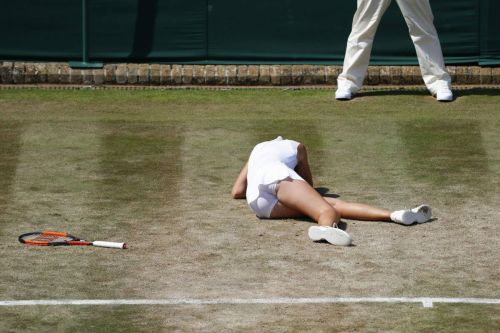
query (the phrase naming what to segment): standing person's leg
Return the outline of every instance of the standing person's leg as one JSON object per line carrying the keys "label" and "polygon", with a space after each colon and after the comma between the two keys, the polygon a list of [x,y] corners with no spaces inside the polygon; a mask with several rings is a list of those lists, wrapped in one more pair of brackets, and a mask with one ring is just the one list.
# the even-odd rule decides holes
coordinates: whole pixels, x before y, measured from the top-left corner
{"label": "standing person's leg", "polygon": [[418,59],[423,79],[429,91],[441,101],[449,101],[453,99],[451,88],[451,79],[445,67],[442,51],[438,35],[433,22],[434,18],[429,0],[396,0],[401,11],[408,26],[410,35],[414,44]]}
{"label": "standing person's leg", "polygon": [[343,70],[337,80],[338,88],[336,94],[336,99],[346,100],[351,99],[352,95],[361,89],[368,68],[374,37],[379,24],[382,17],[392,0],[357,0],[357,10],[353,18],[352,29],[347,42],[346,52],[343,65]]}

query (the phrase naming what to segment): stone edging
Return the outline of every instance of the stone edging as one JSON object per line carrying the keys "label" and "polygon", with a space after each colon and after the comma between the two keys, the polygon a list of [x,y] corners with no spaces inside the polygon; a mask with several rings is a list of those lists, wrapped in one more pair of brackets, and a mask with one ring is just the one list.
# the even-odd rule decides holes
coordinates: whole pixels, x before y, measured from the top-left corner
{"label": "stone edging", "polygon": [[[342,66],[316,65],[192,65],[148,64],[107,64],[101,69],[71,69],[67,63],[0,62],[0,84],[49,84],[104,85],[150,85],[154,86],[171,85],[255,86],[336,85],[336,78],[341,73]],[[365,81],[365,85],[423,85],[419,66],[370,66]],[[500,67],[458,66],[447,66],[454,85],[500,85]]]}

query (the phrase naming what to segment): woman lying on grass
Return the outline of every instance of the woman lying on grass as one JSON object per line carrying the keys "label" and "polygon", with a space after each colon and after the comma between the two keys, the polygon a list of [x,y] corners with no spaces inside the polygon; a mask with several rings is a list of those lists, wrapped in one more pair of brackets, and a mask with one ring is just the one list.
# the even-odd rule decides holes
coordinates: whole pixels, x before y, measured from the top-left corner
{"label": "woman lying on grass", "polygon": [[363,204],[348,202],[329,197],[322,197],[313,187],[313,182],[306,151],[305,146],[299,142],[279,137],[273,140],[260,143],[255,146],[251,153],[248,161],[240,172],[232,189],[232,198],[237,199],[246,199],[253,212],[260,218],[290,218],[308,216],[320,225],[310,227],[308,232],[309,238],[315,241],[325,240],[332,244],[339,245],[350,245],[352,241],[351,237],[344,231],[336,227],[341,218],[370,221],[390,221],[406,225],[427,222],[431,217],[431,208],[425,204],[412,209],[404,210],[399,210],[392,212]]}

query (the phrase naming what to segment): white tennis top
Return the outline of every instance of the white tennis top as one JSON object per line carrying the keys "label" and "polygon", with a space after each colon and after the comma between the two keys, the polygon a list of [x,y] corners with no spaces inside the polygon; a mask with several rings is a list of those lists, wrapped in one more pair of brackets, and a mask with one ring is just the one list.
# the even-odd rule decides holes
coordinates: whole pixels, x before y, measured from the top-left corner
{"label": "white tennis top", "polygon": [[294,170],[297,164],[297,149],[299,142],[292,140],[284,139],[280,136],[273,140],[260,143],[255,146],[250,155],[248,164],[247,183],[246,197],[249,204],[254,201],[259,197],[259,185],[268,185],[279,181],[289,177],[293,179],[302,179]]}

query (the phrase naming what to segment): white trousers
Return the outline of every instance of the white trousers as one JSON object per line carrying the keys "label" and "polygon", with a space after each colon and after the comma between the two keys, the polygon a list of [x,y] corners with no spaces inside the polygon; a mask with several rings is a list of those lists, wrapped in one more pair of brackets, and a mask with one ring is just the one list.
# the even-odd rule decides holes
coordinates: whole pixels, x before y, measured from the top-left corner
{"label": "white trousers", "polygon": [[[434,17],[428,0],[396,0],[407,24],[409,32],[415,47],[423,79],[427,87],[432,94],[436,94],[436,85],[446,83],[450,88],[451,79],[445,68],[440,42],[433,21]],[[349,89],[353,94],[361,88],[367,71],[373,42],[377,28],[383,15],[391,3],[391,0],[357,0],[357,10],[353,19],[352,30],[348,39],[346,53],[343,66],[343,71],[337,79],[338,87]]]}

